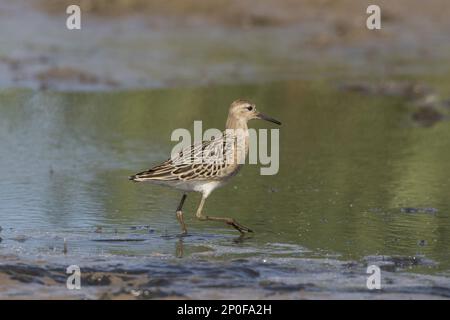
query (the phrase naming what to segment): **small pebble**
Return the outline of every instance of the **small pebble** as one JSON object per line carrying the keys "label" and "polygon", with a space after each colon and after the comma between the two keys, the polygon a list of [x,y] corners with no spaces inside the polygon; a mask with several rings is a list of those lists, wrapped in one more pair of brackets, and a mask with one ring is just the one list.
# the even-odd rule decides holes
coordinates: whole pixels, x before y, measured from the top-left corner
{"label": "small pebble", "polygon": [[427,207],[429,208],[420,208],[408,207],[404,207],[399,210],[403,213],[427,213],[434,214],[438,212],[439,211],[435,208]]}
{"label": "small pebble", "polygon": [[436,123],[444,119],[444,115],[436,109],[428,107],[420,107],[412,116],[413,120],[426,127],[430,127]]}
{"label": "small pebble", "polygon": [[133,230],[139,230],[148,229],[151,227],[148,225],[144,225],[140,226],[131,226],[130,229]]}
{"label": "small pebble", "polygon": [[12,240],[23,243],[24,242],[29,239],[28,238],[28,237],[24,235],[19,235],[13,238],[12,239]]}
{"label": "small pebble", "polygon": [[427,241],[425,240],[419,240],[418,243],[419,246],[426,246],[427,245]]}

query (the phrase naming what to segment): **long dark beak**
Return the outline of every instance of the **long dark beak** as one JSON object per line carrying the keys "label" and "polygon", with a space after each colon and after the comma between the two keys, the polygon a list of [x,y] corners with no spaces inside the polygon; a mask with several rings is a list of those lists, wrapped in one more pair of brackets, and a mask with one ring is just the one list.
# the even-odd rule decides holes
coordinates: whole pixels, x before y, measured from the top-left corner
{"label": "long dark beak", "polygon": [[268,121],[276,124],[281,125],[281,122],[262,113],[258,112],[257,114],[257,118],[260,119]]}

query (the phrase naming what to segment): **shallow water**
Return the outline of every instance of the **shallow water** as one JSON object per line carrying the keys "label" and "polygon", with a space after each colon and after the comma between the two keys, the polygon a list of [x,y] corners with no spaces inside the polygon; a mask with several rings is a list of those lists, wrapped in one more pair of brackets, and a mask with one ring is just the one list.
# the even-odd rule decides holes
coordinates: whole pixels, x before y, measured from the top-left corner
{"label": "shallow water", "polygon": [[[200,256],[208,262],[226,263],[234,259],[269,259],[282,266],[286,259],[299,259],[301,266],[309,265],[312,258],[318,264],[317,275],[327,271],[328,258],[336,264],[353,261],[360,265],[370,263],[381,264],[402,285],[408,278],[403,271],[440,276],[450,274],[450,209],[448,194],[450,183],[450,125],[446,120],[423,128],[411,120],[412,106],[400,97],[369,96],[340,91],[331,83],[298,81],[289,81],[257,86],[222,86],[199,89],[182,89],[87,93],[58,93],[21,90],[9,90],[0,92],[0,227],[0,255],[10,255],[60,263],[67,260],[87,266],[99,259],[119,261],[131,268],[138,258],[151,258],[164,264],[166,260],[181,258],[188,263]],[[192,130],[194,120],[203,120],[203,127],[223,128],[229,102],[239,97],[246,97],[255,102],[260,110],[284,122],[280,132],[280,172],[274,176],[260,176],[259,165],[248,165],[225,187],[214,192],[205,204],[208,215],[230,216],[255,230],[255,235],[240,240],[235,231],[217,223],[196,221],[194,213],[200,199],[196,193],[188,196],[184,210],[190,236],[178,239],[179,226],[175,217],[175,209],[181,196],[179,192],[153,185],[131,183],[126,177],[166,159],[175,143],[170,141],[171,130],[182,127]],[[253,127],[272,128],[272,124],[255,122]],[[346,267],[336,273],[345,280]],[[448,277],[444,277],[439,285],[448,287]],[[339,292],[344,298],[347,286],[343,284]],[[63,254],[64,238],[67,244],[67,255]],[[307,283],[314,283],[315,278],[312,272]]]}

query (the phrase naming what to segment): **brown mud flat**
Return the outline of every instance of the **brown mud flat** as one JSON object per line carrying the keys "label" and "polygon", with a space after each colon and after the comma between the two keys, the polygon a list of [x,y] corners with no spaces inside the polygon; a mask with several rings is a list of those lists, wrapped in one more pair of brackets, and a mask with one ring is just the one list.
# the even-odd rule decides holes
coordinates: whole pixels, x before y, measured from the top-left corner
{"label": "brown mud flat", "polygon": [[177,260],[153,258],[132,266],[124,262],[112,263],[107,261],[92,263],[88,266],[81,267],[81,289],[68,290],[66,285],[68,276],[65,271],[67,266],[63,264],[49,264],[44,261],[26,261],[11,256],[3,257],[0,266],[0,297],[4,299],[251,299],[403,299],[450,299],[450,283],[448,278],[439,276],[427,276],[401,272],[396,268],[407,268],[412,265],[428,265],[430,261],[423,261],[419,258],[368,256],[367,261],[380,263],[383,272],[382,290],[367,290],[366,283],[365,265],[352,262],[342,262],[326,259],[236,259],[225,262],[213,262],[200,259]]}
{"label": "brown mud flat", "polygon": [[[348,33],[349,29],[353,23],[366,21],[360,14],[361,10],[366,8],[373,2],[365,1],[342,0],[338,2],[331,0],[256,0],[252,1],[228,0],[211,1],[191,0],[177,0],[168,2],[163,0],[99,0],[95,1],[83,0],[78,3],[83,11],[93,15],[108,17],[118,17],[144,13],[150,17],[163,17],[172,23],[183,24],[190,24],[203,22],[234,26],[250,26],[257,27],[278,25],[276,26],[304,23],[318,18],[334,21],[337,33],[343,35]],[[413,19],[420,15],[431,15],[436,19],[434,23],[448,23],[445,12],[450,8],[448,1],[442,0],[431,0],[425,8],[421,0],[398,0],[394,2],[386,0],[376,2],[383,10],[383,17],[386,22],[400,20],[404,18]],[[73,2],[69,0],[39,0],[34,7],[56,15]]]}
{"label": "brown mud flat", "polygon": [[371,1],[294,1],[290,0],[240,1],[148,1],[140,0],[118,1],[81,1],[82,17],[82,31],[69,31],[65,28],[66,8],[71,1],[37,0],[12,2],[0,1],[0,37],[9,40],[4,43],[0,57],[0,87],[26,87],[55,90],[102,90],[106,89],[170,87],[299,79],[363,76],[376,76],[386,78],[391,76],[441,73],[449,64],[448,56],[450,23],[447,16],[450,9],[450,2],[442,0],[429,1],[425,7],[420,0],[378,1],[382,9],[382,29],[374,31],[366,28],[366,9]]}

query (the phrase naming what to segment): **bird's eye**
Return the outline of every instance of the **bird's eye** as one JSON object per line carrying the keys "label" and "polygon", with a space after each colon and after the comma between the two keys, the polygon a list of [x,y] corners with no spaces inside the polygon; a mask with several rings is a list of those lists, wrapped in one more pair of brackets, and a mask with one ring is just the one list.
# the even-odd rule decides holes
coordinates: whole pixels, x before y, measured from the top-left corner
{"label": "bird's eye", "polygon": [[253,110],[253,106],[249,106],[248,105],[247,110],[252,111]]}

